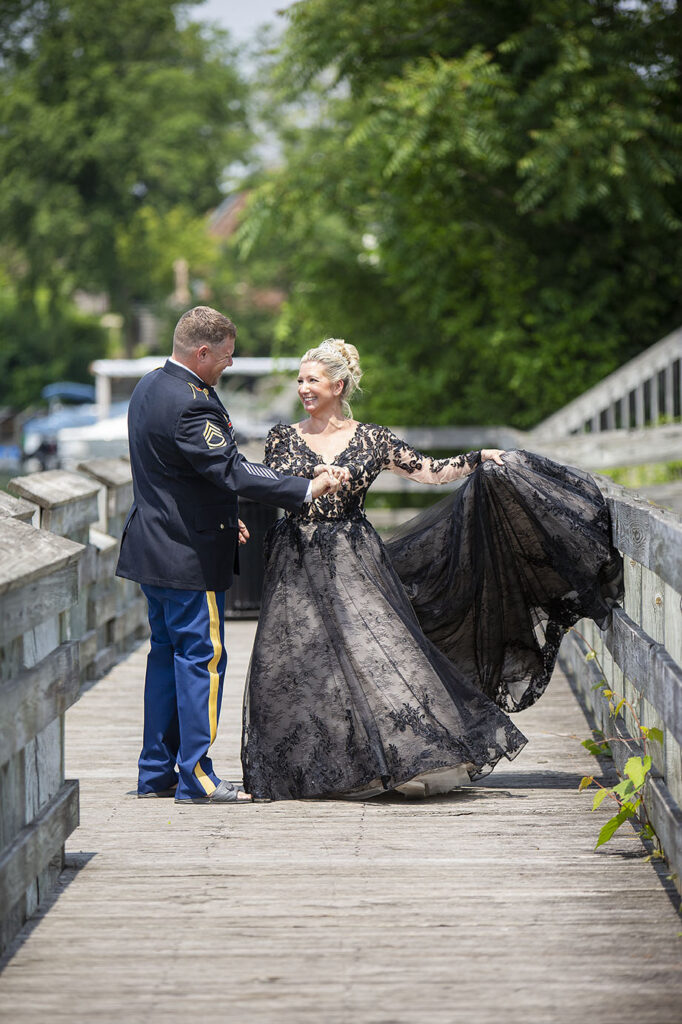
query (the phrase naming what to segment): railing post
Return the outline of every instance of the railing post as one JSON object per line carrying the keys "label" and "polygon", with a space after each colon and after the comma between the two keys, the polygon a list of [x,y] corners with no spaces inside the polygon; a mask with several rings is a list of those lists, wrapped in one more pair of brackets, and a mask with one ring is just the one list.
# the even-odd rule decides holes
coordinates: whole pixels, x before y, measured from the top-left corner
{"label": "railing post", "polygon": [[640,382],[634,390],[635,400],[635,426],[640,428],[645,425],[645,412],[644,389],[644,384]]}
{"label": "railing post", "polygon": [[673,368],[673,363],[664,368],[664,414],[669,419],[674,418],[674,391]]}
{"label": "railing post", "polygon": [[616,403],[612,402],[608,405],[606,412],[606,429],[611,430],[616,428]]}
{"label": "railing post", "polygon": [[146,602],[137,583],[115,577],[115,566],[124,523],[133,501],[132,475],[129,462],[125,459],[95,458],[79,464],[79,470],[98,482],[102,488],[103,499],[101,503],[103,511],[99,524],[104,532],[96,536],[95,540],[102,545],[105,537],[107,542],[106,551],[101,547],[99,567],[93,585],[90,606],[92,620],[96,619],[98,634],[98,652],[95,657],[92,673],[96,676],[105,671],[130,644],[132,640],[141,639],[148,629]]}
{"label": "railing post", "polygon": [[655,372],[650,381],[650,422],[653,426],[657,425],[660,413],[659,410],[659,376],[658,372]]}

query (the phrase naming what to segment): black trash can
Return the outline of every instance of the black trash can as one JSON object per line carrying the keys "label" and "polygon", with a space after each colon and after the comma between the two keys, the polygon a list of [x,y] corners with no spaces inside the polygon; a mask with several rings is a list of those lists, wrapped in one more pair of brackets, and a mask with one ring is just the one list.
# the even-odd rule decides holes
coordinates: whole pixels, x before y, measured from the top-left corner
{"label": "black trash can", "polygon": [[249,530],[250,538],[246,545],[240,545],[239,549],[240,571],[226,595],[225,618],[257,618],[259,614],[261,594],[264,577],[264,562],[263,551],[265,534],[274,524],[282,513],[280,509],[243,498],[239,498],[240,517]]}

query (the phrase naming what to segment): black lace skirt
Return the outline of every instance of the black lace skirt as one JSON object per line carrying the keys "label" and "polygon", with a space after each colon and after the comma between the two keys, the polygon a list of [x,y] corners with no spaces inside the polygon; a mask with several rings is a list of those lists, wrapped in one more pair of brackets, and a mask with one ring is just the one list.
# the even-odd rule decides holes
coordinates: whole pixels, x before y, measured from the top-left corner
{"label": "black lace skirt", "polygon": [[365,519],[311,522],[288,518],[279,521],[269,535],[262,608],[246,687],[242,757],[246,789],[256,796],[277,799],[342,795],[365,788],[391,789],[424,774],[457,768],[471,780],[487,774],[502,757],[514,758],[526,741],[501,708],[516,710],[531,704],[547,685],[565,627],[586,613],[603,621],[618,590],[619,557],[609,546],[607,512],[599,491],[588,476],[525,453],[507,453],[504,467],[484,463],[455,494],[413,520],[386,548]]}

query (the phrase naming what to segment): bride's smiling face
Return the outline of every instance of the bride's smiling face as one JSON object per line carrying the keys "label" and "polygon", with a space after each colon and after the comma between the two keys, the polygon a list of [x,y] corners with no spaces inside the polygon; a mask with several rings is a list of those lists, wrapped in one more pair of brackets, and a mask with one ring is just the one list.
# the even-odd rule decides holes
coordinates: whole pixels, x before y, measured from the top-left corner
{"label": "bride's smiling face", "polygon": [[340,396],[343,389],[343,381],[333,382],[328,378],[321,363],[312,361],[301,363],[298,379],[298,394],[306,412],[312,414],[336,410],[340,405]]}

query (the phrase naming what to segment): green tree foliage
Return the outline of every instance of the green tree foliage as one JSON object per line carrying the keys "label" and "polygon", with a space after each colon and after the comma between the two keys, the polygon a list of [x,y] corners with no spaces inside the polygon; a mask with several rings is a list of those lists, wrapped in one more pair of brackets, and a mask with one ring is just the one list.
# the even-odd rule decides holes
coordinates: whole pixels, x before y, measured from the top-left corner
{"label": "green tree foliage", "polygon": [[[172,289],[172,258],[193,254],[197,247],[195,219],[220,201],[225,166],[242,157],[250,142],[245,115],[246,89],[224,35],[209,34],[200,25],[178,22],[178,14],[191,5],[176,0],[10,0],[0,8],[0,232],[19,304],[25,308],[41,288],[59,301],[76,287],[106,290],[114,308],[129,321],[133,302],[150,300]],[[185,243],[192,236],[193,252],[160,252],[160,242],[174,230]]]}
{"label": "green tree foliage", "polygon": [[93,383],[89,368],[92,361],[102,355],[105,342],[104,332],[95,320],[77,312],[72,305],[61,300],[56,302],[40,288],[30,303],[23,304],[7,291],[0,294],[0,403],[19,409],[35,404],[43,387],[56,381],[66,380]]}
{"label": "green tree foliage", "polygon": [[281,346],[298,351],[325,334],[342,335],[359,345],[368,368],[364,414],[395,422],[506,422],[529,427],[679,324],[681,316],[682,128],[679,124],[682,22],[676,4],[643,2],[637,5],[587,0],[307,0],[294,5],[275,77],[284,111],[284,166],[258,189],[240,237],[247,253],[277,246],[291,278],[292,289],[277,326]]}

